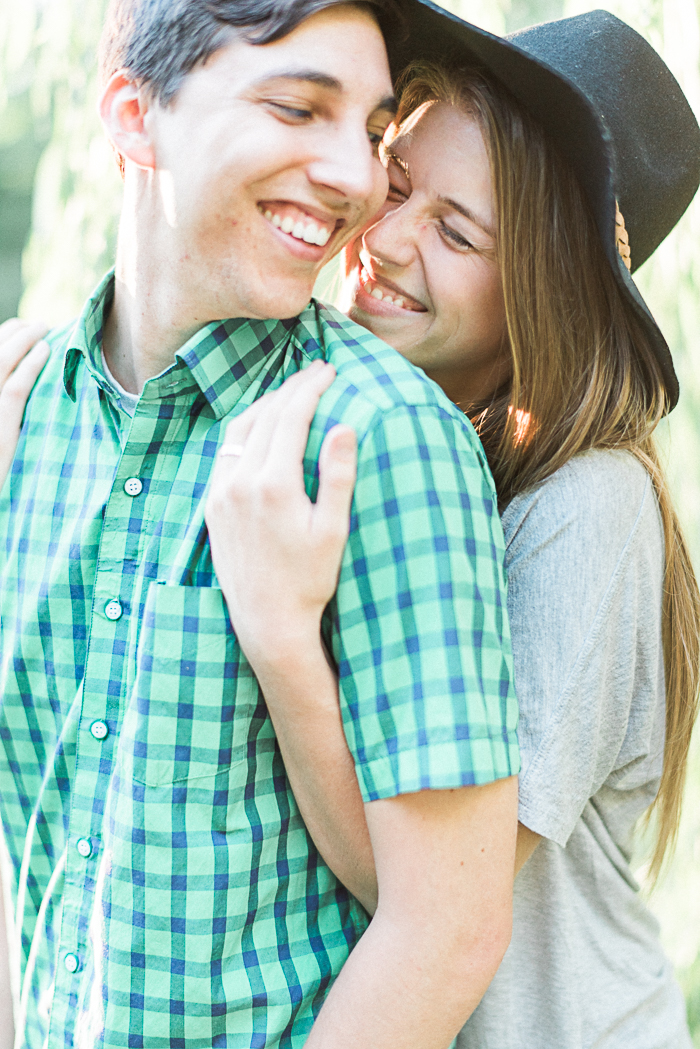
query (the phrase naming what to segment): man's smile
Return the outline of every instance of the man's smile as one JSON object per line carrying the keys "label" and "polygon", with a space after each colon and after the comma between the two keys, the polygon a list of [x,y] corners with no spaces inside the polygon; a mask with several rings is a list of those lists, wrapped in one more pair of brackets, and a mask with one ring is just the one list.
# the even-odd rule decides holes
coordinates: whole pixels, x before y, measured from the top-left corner
{"label": "man's smile", "polygon": [[306,206],[302,207],[287,201],[273,200],[259,202],[258,209],[269,224],[288,241],[296,242],[295,247],[304,245],[313,250],[313,259],[321,258],[328,243],[336,232],[346,225],[346,219],[337,219],[327,213],[323,213],[320,209]]}

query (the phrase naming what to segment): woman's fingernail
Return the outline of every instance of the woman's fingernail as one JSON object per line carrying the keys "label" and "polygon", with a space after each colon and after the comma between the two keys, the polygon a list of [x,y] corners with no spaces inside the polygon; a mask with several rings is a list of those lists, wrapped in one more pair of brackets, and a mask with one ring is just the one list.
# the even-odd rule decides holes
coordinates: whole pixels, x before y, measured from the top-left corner
{"label": "woman's fingernail", "polygon": [[355,445],[355,437],[354,432],[348,430],[337,434],[334,443],[334,453],[336,458],[345,461],[351,461],[354,457],[356,452]]}
{"label": "woman's fingernail", "polygon": [[50,353],[50,347],[48,343],[45,339],[41,339],[35,344],[34,348],[37,352],[41,352]]}

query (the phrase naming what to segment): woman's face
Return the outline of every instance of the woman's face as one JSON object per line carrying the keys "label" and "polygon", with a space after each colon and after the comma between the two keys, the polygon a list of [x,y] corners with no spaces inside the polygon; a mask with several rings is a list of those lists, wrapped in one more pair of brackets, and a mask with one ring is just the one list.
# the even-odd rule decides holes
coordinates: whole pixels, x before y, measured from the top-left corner
{"label": "woman's face", "polygon": [[496,220],[490,165],[481,130],[473,117],[447,103],[431,103],[408,120],[386,151],[390,183],[388,201],[378,220],[347,251],[345,301],[350,317],[391,345],[440,384],[451,399],[460,402],[480,400],[494,391],[510,374],[510,358],[505,341],[505,314],[501,281],[495,252]]}

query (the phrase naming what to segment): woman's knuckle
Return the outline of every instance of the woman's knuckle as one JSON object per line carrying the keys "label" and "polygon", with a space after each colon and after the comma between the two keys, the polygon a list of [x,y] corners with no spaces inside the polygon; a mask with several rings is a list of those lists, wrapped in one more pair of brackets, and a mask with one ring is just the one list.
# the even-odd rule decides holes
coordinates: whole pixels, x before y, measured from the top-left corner
{"label": "woman's knuckle", "polygon": [[9,406],[16,406],[25,403],[29,393],[28,384],[19,377],[13,374],[6,382],[2,388],[2,397],[4,402]]}
{"label": "woman's knuckle", "polygon": [[270,475],[260,477],[258,484],[258,494],[262,501],[267,504],[275,504],[280,501],[283,493],[281,485],[278,478]]}

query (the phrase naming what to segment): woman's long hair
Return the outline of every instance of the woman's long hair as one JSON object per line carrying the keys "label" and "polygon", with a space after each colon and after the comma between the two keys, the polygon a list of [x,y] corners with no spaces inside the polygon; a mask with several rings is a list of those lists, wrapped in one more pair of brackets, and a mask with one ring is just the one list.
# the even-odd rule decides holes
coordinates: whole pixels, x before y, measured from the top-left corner
{"label": "woman's long hair", "polygon": [[485,404],[460,405],[473,422],[485,447],[502,508],[516,495],[544,480],[578,453],[595,448],[628,450],[646,467],[656,491],[665,536],[665,570],[662,617],[666,694],[666,732],[663,771],[659,791],[651,810],[656,822],[656,842],[649,872],[653,882],[676,841],[691,733],[697,713],[700,678],[700,593],[652,435],[665,410],[666,397],[659,366],[645,336],[617,288],[594,221],[575,175],[536,121],[526,114],[505,89],[479,73],[419,64],[408,70],[401,95],[397,126],[422,107],[438,102],[451,103],[475,118],[480,125],[491,161],[497,219],[497,250],[505,300],[506,330],[512,360],[510,381]]}

